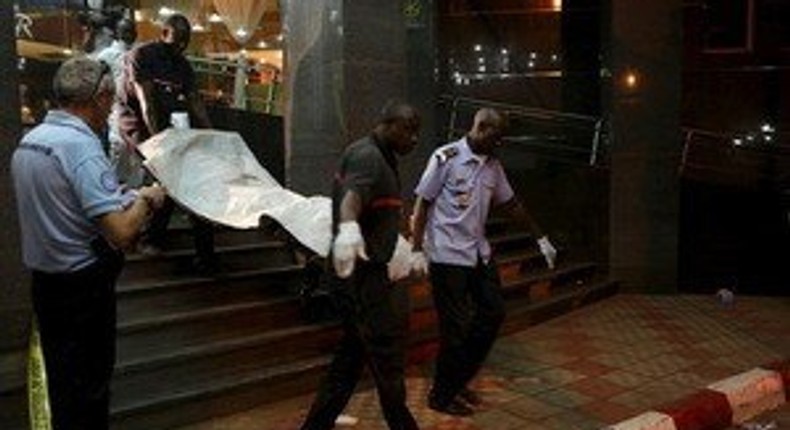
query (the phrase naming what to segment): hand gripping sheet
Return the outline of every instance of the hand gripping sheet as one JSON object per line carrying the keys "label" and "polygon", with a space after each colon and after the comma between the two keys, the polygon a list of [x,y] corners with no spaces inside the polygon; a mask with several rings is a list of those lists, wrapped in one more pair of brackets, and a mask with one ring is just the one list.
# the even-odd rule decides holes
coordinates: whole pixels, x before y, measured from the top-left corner
{"label": "hand gripping sheet", "polygon": [[[322,257],[327,257],[331,242],[331,200],[324,196],[306,197],[282,187],[258,162],[238,133],[205,129],[176,129],[170,128],[147,140],[139,146],[139,150],[145,159],[144,163],[149,170],[168,191],[169,196],[194,213],[216,223],[240,229],[258,228],[260,216],[267,216],[277,221],[298,241]],[[397,247],[389,266],[390,277],[395,280],[409,276],[411,247],[403,237],[399,237]]]}

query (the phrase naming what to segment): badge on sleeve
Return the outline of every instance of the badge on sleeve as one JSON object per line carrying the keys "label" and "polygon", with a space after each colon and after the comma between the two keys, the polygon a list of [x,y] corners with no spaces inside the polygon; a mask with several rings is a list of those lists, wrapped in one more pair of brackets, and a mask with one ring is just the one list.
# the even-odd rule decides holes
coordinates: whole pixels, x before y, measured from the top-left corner
{"label": "badge on sleeve", "polygon": [[455,157],[458,153],[458,149],[454,147],[448,147],[436,153],[438,159],[441,164],[443,164],[451,158]]}
{"label": "badge on sleeve", "polygon": [[117,177],[113,172],[108,170],[102,173],[100,178],[102,186],[106,191],[110,192],[114,192],[118,189],[119,185]]}

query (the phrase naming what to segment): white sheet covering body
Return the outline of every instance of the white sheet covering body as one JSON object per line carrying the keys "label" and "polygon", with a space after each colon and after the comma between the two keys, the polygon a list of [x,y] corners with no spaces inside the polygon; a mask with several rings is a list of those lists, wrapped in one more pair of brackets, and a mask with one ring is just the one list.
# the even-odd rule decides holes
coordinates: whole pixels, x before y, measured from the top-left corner
{"label": "white sheet covering body", "polygon": [[[258,162],[238,133],[207,129],[177,129],[169,128],[147,140],[138,147],[145,160],[144,164],[167,190],[169,195],[180,204],[196,214],[216,223],[240,229],[258,228],[261,216],[267,216],[275,220],[301,243],[323,258],[328,255],[331,242],[331,200],[324,196],[305,197],[281,186]],[[407,276],[409,270],[410,246],[406,240],[399,236],[397,249],[390,264],[391,275],[395,280]]]}

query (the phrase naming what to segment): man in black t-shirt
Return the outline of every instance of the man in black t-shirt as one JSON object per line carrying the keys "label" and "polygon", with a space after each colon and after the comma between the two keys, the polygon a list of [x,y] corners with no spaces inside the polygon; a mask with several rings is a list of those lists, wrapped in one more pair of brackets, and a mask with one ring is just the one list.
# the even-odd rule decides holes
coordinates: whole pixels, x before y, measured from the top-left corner
{"label": "man in black t-shirt", "polygon": [[411,430],[419,428],[406,405],[404,378],[406,337],[408,325],[408,290],[396,287],[389,279],[387,265],[395,251],[402,207],[396,157],[410,152],[416,146],[420,119],[410,105],[390,103],[384,109],[372,133],[348,146],[343,155],[333,188],[333,224],[335,235],[332,248],[332,258],[339,285],[334,292],[343,321],[344,333],[329,369],[301,430],[331,429],[351,396],[362,372],[363,366],[367,363],[375,381],[384,417],[390,429]]}
{"label": "man in black t-shirt", "polygon": [[[171,114],[175,112],[186,112],[193,127],[210,128],[211,124],[197,92],[194,71],[183,54],[189,43],[191,32],[190,22],[182,15],[174,14],[164,22],[160,39],[140,46],[129,52],[125,57],[123,81],[120,96],[119,132],[125,142],[131,150],[150,137],[169,127]],[[196,268],[202,272],[214,272],[215,263],[212,225],[190,214],[197,253]],[[143,239],[143,252],[153,254],[160,252],[166,230],[175,205],[172,199],[167,199],[166,205],[152,221]]]}

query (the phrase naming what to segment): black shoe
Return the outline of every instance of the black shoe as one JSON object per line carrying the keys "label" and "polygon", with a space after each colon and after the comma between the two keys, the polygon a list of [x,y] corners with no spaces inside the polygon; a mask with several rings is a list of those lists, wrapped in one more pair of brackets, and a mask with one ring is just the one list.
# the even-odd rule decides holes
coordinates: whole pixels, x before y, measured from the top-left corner
{"label": "black shoe", "polygon": [[483,401],[479,394],[468,388],[463,388],[458,394],[458,398],[467,404],[473,407],[477,407],[482,405]]}
{"label": "black shoe", "polygon": [[445,414],[464,417],[474,415],[474,410],[462,403],[456,400],[453,400],[447,403],[438,402],[434,397],[429,397],[429,401],[428,404],[431,409]]}

